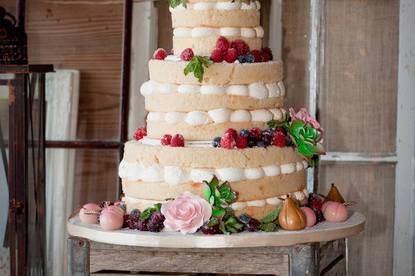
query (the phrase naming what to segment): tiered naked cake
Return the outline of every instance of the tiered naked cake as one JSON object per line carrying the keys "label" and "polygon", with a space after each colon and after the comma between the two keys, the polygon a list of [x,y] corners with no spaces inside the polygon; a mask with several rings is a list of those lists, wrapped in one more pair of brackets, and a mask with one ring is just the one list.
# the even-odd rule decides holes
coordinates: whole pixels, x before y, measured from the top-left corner
{"label": "tiered naked cake", "polygon": [[[160,48],[149,62],[150,80],[142,85],[141,92],[145,97],[145,107],[148,113],[146,130],[139,130],[136,139],[126,143],[124,156],[119,169],[127,212],[136,208],[140,210],[177,197],[187,191],[202,197],[207,184],[215,176],[221,181],[228,181],[232,190],[238,194],[237,201],[230,205],[236,215],[245,214],[260,220],[276,208],[287,195],[302,202],[307,198],[306,183],[306,170],[308,163],[283,128],[269,128],[270,124],[275,126],[286,122],[289,113],[283,108],[285,92],[283,81],[283,65],[281,61],[273,61],[271,51],[262,45],[264,31],[260,25],[260,5],[258,1],[188,0],[185,8],[180,1],[173,1],[171,12],[174,31],[173,42],[173,55],[166,56]],[[181,147],[181,134],[185,145]]]}

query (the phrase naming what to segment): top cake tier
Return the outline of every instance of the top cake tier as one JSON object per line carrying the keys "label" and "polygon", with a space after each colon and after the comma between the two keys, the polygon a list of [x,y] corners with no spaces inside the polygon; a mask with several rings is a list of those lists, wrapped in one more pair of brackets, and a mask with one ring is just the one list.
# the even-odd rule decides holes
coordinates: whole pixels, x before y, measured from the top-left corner
{"label": "top cake tier", "polygon": [[191,0],[186,6],[180,5],[174,8],[170,8],[172,16],[173,34],[173,53],[178,56],[185,48],[192,48],[195,55],[210,55],[219,36],[223,36],[231,40],[240,39],[244,40],[249,46],[251,50],[257,49],[261,49],[264,31],[260,24],[260,5],[259,1],[243,2],[237,0],[233,2],[221,0],[220,1],[208,0]]}

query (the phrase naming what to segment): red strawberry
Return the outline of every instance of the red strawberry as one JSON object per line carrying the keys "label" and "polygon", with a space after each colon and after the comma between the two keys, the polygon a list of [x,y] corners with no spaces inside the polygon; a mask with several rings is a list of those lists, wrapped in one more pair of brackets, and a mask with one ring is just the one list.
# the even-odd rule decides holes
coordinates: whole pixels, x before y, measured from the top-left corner
{"label": "red strawberry", "polygon": [[138,128],[135,132],[133,138],[137,141],[141,140],[144,136],[147,136],[147,131],[146,127],[141,127],[143,128]]}
{"label": "red strawberry", "polygon": [[155,59],[160,60],[164,60],[167,56],[167,52],[163,48],[159,48],[154,52],[153,57]]}
{"label": "red strawberry", "polygon": [[224,60],[229,63],[234,63],[238,56],[237,50],[233,48],[229,48],[225,54],[224,56]]}
{"label": "red strawberry", "polygon": [[270,48],[266,47],[261,50],[261,54],[262,62],[264,62],[271,61],[273,58],[272,50]]}
{"label": "red strawberry", "polygon": [[184,147],[184,139],[182,135],[178,134],[177,134],[173,136],[171,140],[170,146],[173,147]]}
{"label": "red strawberry", "polygon": [[181,53],[180,58],[184,61],[190,61],[194,56],[193,50],[191,48],[187,48]]}
{"label": "red strawberry", "polygon": [[254,57],[254,62],[260,62],[262,61],[262,57],[261,52],[260,50],[253,50],[249,53]]}
{"label": "red strawberry", "polygon": [[232,134],[230,133],[225,133],[224,136],[223,135],[220,142],[220,146],[221,148],[230,149],[234,148],[235,144],[235,139],[234,139]]}
{"label": "red strawberry", "polygon": [[257,128],[253,128],[251,129],[250,130],[250,137],[254,138],[256,140],[260,140],[262,132],[261,129]]}
{"label": "red strawberry", "polygon": [[236,139],[236,147],[239,149],[243,149],[247,147],[248,145],[248,137],[240,136],[238,135]]}
{"label": "red strawberry", "polygon": [[284,147],[286,146],[285,139],[285,134],[281,131],[276,131],[274,134],[272,141],[272,144],[275,146],[280,147]]}
{"label": "red strawberry", "polygon": [[217,40],[216,44],[216,48],[218,48],[223,52],[227,51],[230,45],[230,44],[227,38],[226,38],[222,36],[220,36]]}
{"label": "red strawberry", "polygon": [[237,131],[234,129],[230,128],[224,133],[227,134],[227,133],[231,134],[234,139],[236,139],[238,135]]}
{"label": "red strawberry", "polygon": [[221,49],[217,48],[215,48],[212,52],[210,58],[213,62],[222,62],[224,58],[224,53]]}
{"label": "red strawberry", "polygon": [[231,48],[235,48],[237,50],[238,56],[247,54],[249,51],[250,50],[248,44],[247,46],[246,42],[240,39],[239,39],[232,41],[230,45]]}
{"label": "red strawberry", "polygon": [[167,146],[165,145],[169,145],[171,144],[172,136],[168,134],[165,134],[161,139],[161,144]]}

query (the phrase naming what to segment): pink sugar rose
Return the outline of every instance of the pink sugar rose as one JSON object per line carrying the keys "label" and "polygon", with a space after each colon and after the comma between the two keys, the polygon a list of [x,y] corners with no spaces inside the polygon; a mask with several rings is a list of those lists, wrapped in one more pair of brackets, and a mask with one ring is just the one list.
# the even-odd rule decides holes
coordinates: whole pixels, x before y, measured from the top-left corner
{"label": "pink sugar rose", "polygon": [[302,108],[296,113],[294,109],[292,108],[289,109],[290,116],[292,119],[292,121],[296,120],[300,120],[311,125],[312,127],[321,132],[323,131],[318,121],[313,118],[309,113],[306,108]]}
{"label": "pink sugar rose", "polygon": [[161,208],[161,212],[165,217],[164,225],[168,230],[179,231],[183,234],[191,233],[195,233],[202,225],[208,221],[212,214],[212,209],[210,204],[205,200],[196,195],[189,192],[185,192],[178,197],[174,200],[163,204]]}

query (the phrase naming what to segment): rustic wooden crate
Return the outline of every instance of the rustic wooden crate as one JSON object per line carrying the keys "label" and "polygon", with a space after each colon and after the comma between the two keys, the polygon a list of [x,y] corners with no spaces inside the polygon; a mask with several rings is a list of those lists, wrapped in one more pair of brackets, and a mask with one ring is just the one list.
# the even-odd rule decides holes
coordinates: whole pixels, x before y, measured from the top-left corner
{"label": "rustic wooden crate", "polygon": [[345,257],[346,248],[344,239],[321,243],[314,243],[285,247],[232,248],[220,249],[183,249],[138,247],[114,245],[92,242],[81,238],[71,237],[68,241],[68,250],[69,254],[68,271],[69,275],[79,276],[90,275],[120,275],[120,273],[132,273],[136,275],[154,274],[159,275],[189,275],[200,274],[253,275],[346,275]]}

